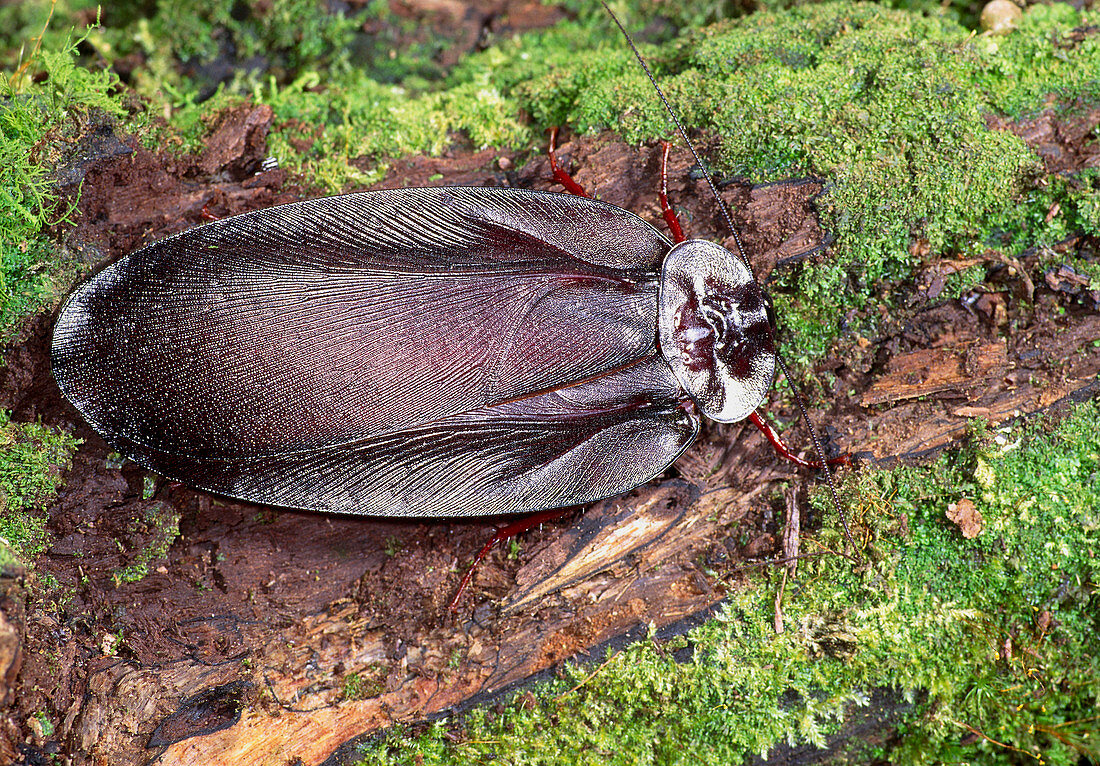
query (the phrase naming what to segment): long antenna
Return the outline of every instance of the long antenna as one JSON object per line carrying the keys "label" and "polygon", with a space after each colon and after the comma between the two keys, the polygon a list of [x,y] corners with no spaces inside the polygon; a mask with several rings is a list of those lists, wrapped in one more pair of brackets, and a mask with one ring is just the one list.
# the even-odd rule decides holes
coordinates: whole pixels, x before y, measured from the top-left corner
{"label": "long antenna", "polygon": [[848,543],[851,547],[855,563],[861,563],[861,558],[850,531],[835,485],[830,467],[817,433],[807,412],[801,395],[793,383],[785,361],[776,349],[776,359],[795,399],[803,420],[807,426],[814,448],[821,462],[834,506],[837,510]]}
{"label": "long antenna", "polygon": [[739,256],[747,268],[752,272],[751,266],[736,228],[709,172],[688,136],[677,115],[656,80],[629,33],[605,0],[599,0],[611,18],[618,27],[625,38],[628,45],[650,81],[701,171],[717,203],[718,207],[735,242]]}
{"label": "long antenna", "polygon": [[[620,30],[632,52],[644,71],[700,169],[735,242],[738,255],[749,271],[754,274],[739,235],[726,206],[719,193],[706,166],[694,146],[682,124],[627,30],[605,0],[599,0],[606,11]],[[785,362],[776,348],[776,359],[792,393],[810,434],[813,445],[823,467],[833,502],[841,521],[848,542],[858,562],[861,560],[848,526],[821,442],[806,410],[802,397],[794,385]]]}

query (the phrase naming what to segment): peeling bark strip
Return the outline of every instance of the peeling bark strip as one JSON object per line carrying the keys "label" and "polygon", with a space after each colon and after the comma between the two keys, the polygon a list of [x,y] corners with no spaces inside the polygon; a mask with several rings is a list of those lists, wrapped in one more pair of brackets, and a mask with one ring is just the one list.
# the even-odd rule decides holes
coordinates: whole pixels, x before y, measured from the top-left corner
{"label": "peeling bark strip", "polygon": [[861,398],[861,404],[865,407],[948,392],[966,392],[968,396],[981,395],[977,390],[990,388],[1009,369],[1005,339],[999,339],[989,343],[962,340],[947,348],[922,349],[893,357],[889,362],[886,374],[877,379],[870,389]]}
{"label": "peeling bark strip", "polygon": [[[864,408],[876,408],[873,417],[843,418],[845,432],[853,445],[862,444],[875,459],[888,464],[900,460],[923,460],[965,435],[968,418],[981,417],[993,424],[1066,405],[1094,395],[1100,370],[1100,355],[1088,351],[1100,333],[1100,314],[1078,308],[1060,317],[1052,295],[1040,296],[1034,315],[1013,334],[999,338],[994,327],[978,321],[958,304],[944,304],[924,313],[902,338],[890,338],[883,347],[890,350],[880,375],[870,375],[859,401]],[[920,338],[919,349],[901,350],[915,343],[908,338]]]}
{"label": "peeling bark strip", "polygon": [[516,588],[502,603],[503,614],[510,615],[534,606],[547,595],[576,585],[631,561],[630,568],[637,572],[647,571],[658,562],[672,558],[691,545],[691,531],[713,507],[711,503],[699,503],[699,488],[684,482],[667,482],[639,504],[610,503],[615,515],[588,514],[520,569],[516,576]]}

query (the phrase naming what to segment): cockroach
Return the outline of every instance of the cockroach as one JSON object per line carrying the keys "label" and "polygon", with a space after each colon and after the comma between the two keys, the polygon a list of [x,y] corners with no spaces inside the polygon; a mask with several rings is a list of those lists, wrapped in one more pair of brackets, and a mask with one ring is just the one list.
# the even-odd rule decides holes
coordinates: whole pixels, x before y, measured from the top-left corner
{"label": "cockroach", "polygon": [[697,437],[703,416],[725,424],[750,418],[780,445],[756,412],[775,379],[777,362],[771,307],[737,240],[738,254],[709,241],[685,240],[662,187],[661,201],[672,239],[629,211],[592,199],[556,164],[551,144],[551,167],[571,195],[514,188],[412,188],[365,192],[302,201],[215,221],[150,244],[106,266],[75,288],[60,308],[52,343],[52,370],[65,396],[115,450],[156,473],[221,495],[288,508],[393,517],[470,516],[524,513],[576,506],[625,492],[663,473]]}

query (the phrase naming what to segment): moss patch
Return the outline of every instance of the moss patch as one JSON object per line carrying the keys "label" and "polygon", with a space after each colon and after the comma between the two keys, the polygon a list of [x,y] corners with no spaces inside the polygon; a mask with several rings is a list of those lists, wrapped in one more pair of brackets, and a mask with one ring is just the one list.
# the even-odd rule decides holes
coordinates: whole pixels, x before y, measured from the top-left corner
{"label": "moss patch", "polygon": [[72,208],[60,205],[53,174],[73,138],[81,134],[87,116],[93,109],[120,117],[124,113],[118,96],[113,94],[118,81],[111,71],[87,69],[76,65],[76,50],[82,40],[67,36],[59,49],[37,48],[37,40],[27,41],[28,59],[14,71],[0,73],[0,274],[0,344],[12,342],[25,318],[51,304],[69,287],[76,273],[72,262],[45,233],[46,227],[66,218]]}
{"label": "moss patch", "polygon": [[[1082,405],[1059,424],[1017,425],[973,436],[972,447],[946,455],[931,466],[850,476],[845,489],[847,504],[860,510],[856,528],[870,562],[857,570],[833,555],[807,562],[786,586],[784,633],[774,632],[775,573],[765,576],[754,589],[738,592],[717,619],[679,639],[638,643],[612,656],[598,668],[570,668],[565,679],[542,687],[535,705],[530,697],[502,708],[476,710],[457,722],[443,720],[414,738],[401,729],[364,750],[360,763],[736,763],[784,742],[821,744],[879,688],[893,687],[912,702],[900,748],[872,753],[898,763],[943,762],[1019,763],[1022,752],[1042,763],[1074,765],[1083,754],[1097,755],[1100,695],[1100,621],[1096,589],[1100,567],[1100,487],[1094,479],[1100,466],[1097,404]],[[946,514],[966,499],[983,518],[980,534],[968,540]],[[677,649],[691,651],[691,660],[680,664],[669,655]],[[818,545],[841,546],[839,537],[823,534]]]}
{"label": "moss patch", "polygon": [[111,576],[116,586],[139,581],[147,575],[152,564],[165,558],[171,545],[179,535],[180,514],[171,505],[161,502],[152,502],[144,507],[141,515],[131,520],[128,530],[128,537],[142,540],[143,544],[136,550],[126,553],[127,564],[114,570]]}
{"label": "moss patch", "polygon": [[381,664],[370,665],[359,671],[346,674],[343,679],[341,689],[343,699],[352,701],[366,699],[377,696],[385,691],[385,676],[387,669]]}
{"label": "moss patch", "polygon": [[78,443],[73,437],[40,424],[30,423],[12,423],[7,412],[0,409],[0,536],[6,539],[24,560],[32,560],[49,545],[44,508],[55,496],[61,481],[61,474],[70,464],[70,458]]}

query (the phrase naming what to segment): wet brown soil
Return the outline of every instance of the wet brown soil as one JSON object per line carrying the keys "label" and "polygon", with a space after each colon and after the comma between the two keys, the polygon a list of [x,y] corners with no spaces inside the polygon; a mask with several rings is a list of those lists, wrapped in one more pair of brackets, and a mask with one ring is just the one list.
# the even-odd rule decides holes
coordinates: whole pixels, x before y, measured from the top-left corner
{"label": "wet brown soil", "polygon": [[[498,549],[484,562],[457,614],[446,609],[466,562],[491,534],[494,520],[419,522],[339,517],[273,509],[227,500],[149,477],[133,463],[122,463],[61,397],[49,372],[50,316],[34,318],[0,375],[0,404],[21,421],[40,419],[84,439],[49,517],[54,544],[35,564],[31,581],[7,577],[3,614],[21,638],[21,659],[0,724],[0,759],[64,754],[77,764],[211,764],[324,763],[344,742],[398,721],[416,720],[512,686],[562,661],[635,634],[649,624],[671,631],[720,603],[747,563],[783,551],[775,489],[781,480],[801,488],[815,478],[780,461],[752,426],[709,424],[699,442],[660,480],[523,534],[514,557]],[[906,310],[883,337],[863,339],[817,364],[835,380],[811,415],[838,448],[870,462],[921,461],[963,438],[968,418],[980,415],[995,423],[1097,395],[1100,357],[1089,344],[1100,336],[1100,313],[1058,280],[1041,279],[1036,254],[1022,254],[1017,263],[1032,276],[1030,287],[991,256],[986,288],[962,301],[929,297],[935,264],[922,284],[896,286]],[[280,171],[260,170],[271,113],[263,107],[243,107],[225,115],[201,156],[174,158],[140,148],[123,135],[84,169],[78,224],[65,236],[89,261],[116,258],[142,244],[201,223],[204,211],[227,216],[307,196]],[[824,241],[813,207],[820,184],[804,181],[770,186],[723,185],[723,194],[762,277]],[[606,136],[569,140],[566,135],[560,156],[589,192],[663,227],[657,201],[660,147],[632,147]],[[456,150],[444,157],[396,161],[381,187],[435,185],[513,186],[556,190],[545,158]],[[731,242],[685,150],[673,150],[668,187],[689,236]],[[1057,157],[1072,167],[1092,160],[1082,131],[1051,118],[1019,129],[1030,140],[1068,146]],[[179,535],[136,583],[121,574],[178,519]],[[48,735],[31,722],[40,710],[58,724]],[[1096,243],[1076,239],[1062,244],[1066,252],[1094,248]],[[777,405],[772,417],[794,418]],[[830,258],[827,248],[808,257]]]}

